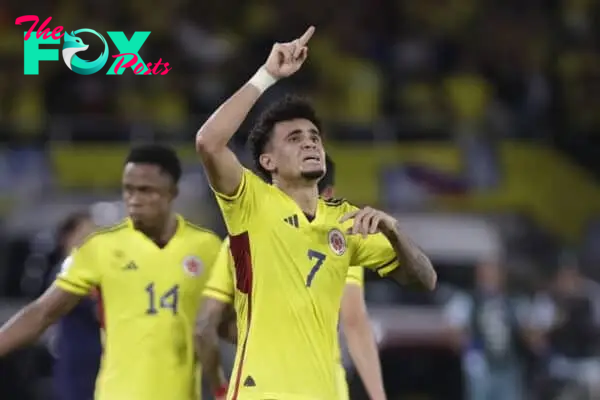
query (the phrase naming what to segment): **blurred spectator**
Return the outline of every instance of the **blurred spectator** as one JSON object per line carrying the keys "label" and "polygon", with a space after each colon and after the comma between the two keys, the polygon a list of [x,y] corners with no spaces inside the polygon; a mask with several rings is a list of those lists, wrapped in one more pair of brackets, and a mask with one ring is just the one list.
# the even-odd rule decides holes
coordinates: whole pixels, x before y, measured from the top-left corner
{"label": "blurred spectator", "polygon": [[600,324],[600,305],[599,301],[600,289],[597,284],[586,279],[580,272],[574,260],[570,260],[560,266],[554,277],[549,290],[538,294],[534,299],[530,318],[532,329],[538,334],[539,346],[547,355],[548,374],[550,379],[559,386],[566,386],[566,391],[582,390],[592,398],[600,397],[600,359],[598,351],[598,336]]}
{"label": "blurred spectator", "polygon": [[[319,29],[311,46],[311,61],[305,74],[284,84],[313,96],[325,120],[336,124],[338,138],[371,138],[370,126],[389,120],[397,121],[400,136],[450,137],[457,134],[497,135],[538,137],[555,122],[564,122],[575,131],[591,133],[600,126],[595,112],[597,101],[598,51],[593,45],[599,31],[593,22],[599,6],[591,1],[480,2],[469,0],[376,1],[365,8],[365,2],[354,2],[339,10],[331,2],[309,1],[297,6],[264,0],[242,5],[229,0],[204,5],[180,1],[156,2],[149,6],[140,0],[79,3],[63,0],[36,4],[39,16],[53,15],[51,26],[62,25],[69,31],[83,26],[98,30],[152,31],[140,52],[145,62],[167,61],[173,69],[168,75],[140,78],[124,92],[119,81],[132,77],[130,71],[119,77],[105,77],[102,73],[82,79],[66,70],[60,62],[42,62],[39,77],[27,76],[10,105],[16,135],[33,135],[55,113],[100,114],[106,117],[123,117],[129,129],[120,134],[124,140],[139,125],[139,119],[158,119],[159,131],[179,130],[185,115],[201,115],[215,108],[223,99],[223,94],[250,75],[266,54],[271,43],[313,22]],[[23,10],[16,4],[0,8],[0,58],[22,77],[21,30],[13,21]],[[558,115],[547,114],[552,102],[565,106]],[[132,104],[130,112],[123,104]]]}
{"label": "blurred spectator", "polygon": [[448,75],[444,82],[445,93],[452,113],[457,131],[455,133],[461,135],[473,135],[481,133],[485,128],[484,124],[492,98],[492,87],[481,74],[478,70],[475,59],[471,54],[465,53],[459,60],[454,72]]}
{"label": "blurred spectator", "polygon": [[167,75],[162,79],[160,79],[148,89],[147,97],[148,101],[148,115],[152,116],[152,121],[158,130],[162,132],[169,132],[170,129],[181,129],[186,122],[186,117],[189,113],[188,104],[179,87],[177,80],[172,77],[175,75]]}
{"label": "blurred spectator", "polygon": [[10,104],[8,115],[8,121],[18,135],[25,139],[34,137],[39,135],[43,132],[46,114],[43,93],[38,82],[35,81],[19,74],[15,74],[16,86]]}
{"label": "blurred spectator", "polygon": [[[63,317],[50,335],[50,352],[55,358],[53,371],[54,387],[58,400],[93,400],[95,384],[100,365],[101,350],[100,326],[96,308],[96,301],[89,299],[84,299],[68,314]],[[85,212],[71,214],[59,228],[57,234],[64,262],[61,262],[62,267],[57,267],[50,278],[52,281],[61,268],[68,268],[68,261],[67,257],[72,250],[84,240],[94,229],[90,214]]]}
{"label": "blurred spectator", "polygon": [[517,400],[525,398],[525,388],[523,383],[524,367],[524,357],[527,351],[522,330],[522,324],[520,320],[521,311],[505,290],[505,270],[495,262],[483,262],[475,268],[476,280],[474,294],[456,293],[445,306],[446,319],[463,353],[463,367],[467,384],[468,398],[472,400]]}

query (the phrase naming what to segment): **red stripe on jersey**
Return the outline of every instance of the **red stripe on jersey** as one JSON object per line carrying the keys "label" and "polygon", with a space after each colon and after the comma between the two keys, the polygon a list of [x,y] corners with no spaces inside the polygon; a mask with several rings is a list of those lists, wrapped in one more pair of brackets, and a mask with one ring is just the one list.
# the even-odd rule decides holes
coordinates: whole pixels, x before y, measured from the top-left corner
{"label": "red stripe on jersey", "polygon": [[251,292],[252,282],[252,263],[251,258],[249,237],[247,232],[234,236],[230,236],[230,248],[235,265],[236,281],[236,286],[239,291],[245,294],[249,294]]}
{"label": "red stripe on jersey", "polygon": [[249,236],[247,232],[234,236],[230,236],[230,247],[235,266],[236,278],[236,286],[239,291],[247,295],[247,321],[246,332],[241,351],[240,358],[233,388],[232,400],[237,400],[241,381],[243,365],[245,360],[252,313],[252,278],[253,280],[251,257]]}
{"label": "red stripe on jersey", "polygon": [[93,293],[93,297],[95,298],[97,305],[97,310],[98,318],[101,329],[105,329],[106,328],[105,323],[105,318],[103,300],[102,293],[100,288],[96,288]]}

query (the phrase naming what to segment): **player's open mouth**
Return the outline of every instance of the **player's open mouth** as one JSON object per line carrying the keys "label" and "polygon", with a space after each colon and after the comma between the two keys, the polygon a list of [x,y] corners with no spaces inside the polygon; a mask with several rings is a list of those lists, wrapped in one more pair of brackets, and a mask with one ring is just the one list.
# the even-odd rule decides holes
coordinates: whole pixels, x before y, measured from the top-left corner
{"label": "player's open mouth", "polygon": [[320,162],[320,157],[316,156],[307,156],[303,158],[303,161],[313,161]]}

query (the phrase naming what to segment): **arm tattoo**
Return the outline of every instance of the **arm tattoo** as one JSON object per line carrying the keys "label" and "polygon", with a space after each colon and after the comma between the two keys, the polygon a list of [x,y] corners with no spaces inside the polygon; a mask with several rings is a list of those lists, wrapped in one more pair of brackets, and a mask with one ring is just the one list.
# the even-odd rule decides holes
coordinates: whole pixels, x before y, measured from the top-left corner
{"label": "arm tattoo", "polygon": [[414,285],[423,289],[432,290],[436,287],[437,275],[429,259],[419,247],[415,244],[402,232],[397,222],[392,230],[384,230],[383,232],[390,242],[396,251],[400,264],[399,279],[402,284]]}

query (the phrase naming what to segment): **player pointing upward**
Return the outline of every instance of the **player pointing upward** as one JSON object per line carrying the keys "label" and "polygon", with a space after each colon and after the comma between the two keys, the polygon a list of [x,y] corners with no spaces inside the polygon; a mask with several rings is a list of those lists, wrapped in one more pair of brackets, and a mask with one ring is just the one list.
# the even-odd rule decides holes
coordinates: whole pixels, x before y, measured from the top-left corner
{"label": "player pointing upward", "polygon": [[[364,273],[363,267],[349,267],[340,310],[340,326],[343,330],[351,357],[371,400],[386,400],[377,348],[368,315],[363,295]],[[219,332],[212,326],[213,332],[204,331],[204,335],[212,336],[212,340],[203,342],[202,351],[210,356],[215,362],[203,365],[203,371],[213,389],[216,400],[224,400],[227,386],[219,360],[219,347],[218,336],[223,336],[229,341],[237,344],[237,335],[231,325],[235,326],[235,314],[231,314],[229,305],[233,303],[235,297],[234,269],[231,258],[228,239],[225,239],[204,290],[205,301],[202,309],[203,313],[216,313],[218,316],[202,315],[198,319],[209,318],[218,320],[222,314],[223,330]],[[321,196],[325,198],[333,198],[335,164],[327,155],[326,160],[327,171],[318,184]],[[345,372],[342,362],[341,353],[338,348],[332,360],[338,372],[338,381],[339,397],[333,400],[348,400],[349,396]],[[272,341],[286,341],[286,337],[272,337]],[[293,224],[294,218],[285,220]]]}
{"label": "player pointing upward", "polygon": [[[310,105],[301,100],[288,98],[264,112],[250,136],[253,155],[257,168],[273,185],[267,183],[242,166],[226,145],[262,93],[279,79],[294,74],[306,60],[309,40],[315,31],[311,26],[303,36],[289,43],[275,44],[264,66],[211,116],[198,132],[196,144],[225,219],[230,239],[230,249],[235,263],[236,301],[239,343],[229,395],[230,399],[337,399],[336,372],[331,361],[335,351],[338,312],[349,265],[361,265],[401,282],[413,281],[428,289],[435,288],[436,275],[427,257],[402,233],[396,220],[383,212],[370,208],[359,209],[343,201],[327,201],[319,198],[317,184],[325,171],[325,155],[321,137],[320,123]],[[215,322],[206,320],[199,322],[199,330]],[[276,337],[286,337],[284,341],[272,341]]]}

